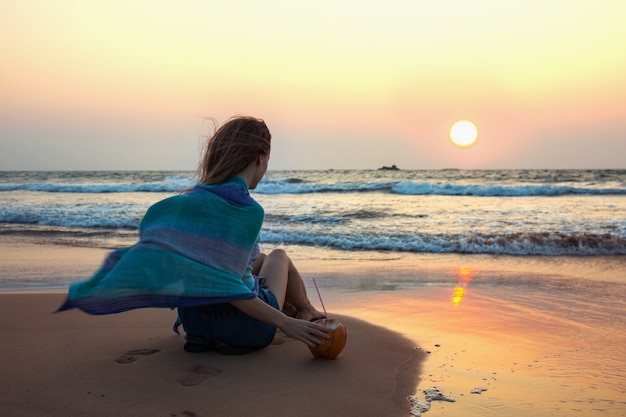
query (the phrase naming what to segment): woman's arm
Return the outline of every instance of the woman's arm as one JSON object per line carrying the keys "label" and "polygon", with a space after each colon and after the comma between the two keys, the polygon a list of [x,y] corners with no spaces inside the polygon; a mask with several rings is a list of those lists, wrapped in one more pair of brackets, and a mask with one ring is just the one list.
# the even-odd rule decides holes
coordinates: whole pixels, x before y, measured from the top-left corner
{"label": "woman's arm", "polygon": [[288,336],[300,341],[309,346],[314,346],[324,343],[320,338],[327,339],[329,337],[324,327],[309,321],[289,317],[258,298],[247,300],[232,301],[231,304],[246,314],[280,329]]}

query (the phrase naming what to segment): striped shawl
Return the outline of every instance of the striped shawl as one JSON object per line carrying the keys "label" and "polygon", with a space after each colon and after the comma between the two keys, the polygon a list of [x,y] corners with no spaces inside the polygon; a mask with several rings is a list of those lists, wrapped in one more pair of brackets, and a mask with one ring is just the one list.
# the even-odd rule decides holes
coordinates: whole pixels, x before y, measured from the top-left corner
{"label": "striped shawl", "polygon": [[90,279],[70,285],[67,300],[57,311],[78,308],[90,314],[110,314],[143,307],[186,307],[255,298],[258,294],[258,280],[251,273],[251,262],[259,256],[258,238],[264,216],[263,208],[249,195],[245,181],[239,177],[232,177],[224,183],[217,185],[197,185],[188,192],[160,201],[149,208],[140,225],[138,243],[133,246],[116,250],[109,254],[102,265]]}

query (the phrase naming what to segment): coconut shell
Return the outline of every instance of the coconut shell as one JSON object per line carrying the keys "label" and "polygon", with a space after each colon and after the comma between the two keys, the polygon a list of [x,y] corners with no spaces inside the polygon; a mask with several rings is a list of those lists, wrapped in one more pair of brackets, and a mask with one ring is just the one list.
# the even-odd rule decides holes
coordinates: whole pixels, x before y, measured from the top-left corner
{"label": "coconut shell", "polygon": [[327,328],[328,330],[329,339],[322,339],[325,343],[308,348],[315,358],[330,359],[335,359],[341,352],[346,344],[347,334],[345,326],[336,319],[319,319],[314,322]]}

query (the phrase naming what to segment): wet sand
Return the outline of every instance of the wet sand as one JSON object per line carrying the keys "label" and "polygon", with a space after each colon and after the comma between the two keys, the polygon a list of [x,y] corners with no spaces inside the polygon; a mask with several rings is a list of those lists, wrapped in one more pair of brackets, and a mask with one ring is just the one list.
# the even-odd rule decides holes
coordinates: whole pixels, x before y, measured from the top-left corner
{"label": "wet sand", "polygon": [[[348,345],[336,361],[315,360],[304,345],[280,335],[269,349],[245,356],[222,356],[215,353],[189,354],[182,351],[183,340],[169,329],[176,313],[168,310],[146,309],[108,316],[92,316],[76,311],[52,314],[65,295],[53,292],[9,292],[0,295],[2,319],[0,414],[16,416],[71,415],[239,416],[248,415],[410,416],[419,414],[415,404],[431,405],[423,416],[533,415],[538,416],[626,416],[626,347],[626,313],[623,306],[626,285],[616,274],[626,277],[623,258],[553,259],[522,260],[468,256],[406,256],[395,254],[361,255],[358,260],[313,250],[309,255],[296,251],[294,257],[306,279],[312,301],[319,306],[310,278],[315,277],[330,315],[341,320],[348,329]],[[0,260],[4,276],[39,272],[71,279],[95,268],[104,250],[41,245],[8,245],[0,241],[1,249],[12,256]],[[429,404],[423,391],[434,386],[455,402],[433,400]]]}

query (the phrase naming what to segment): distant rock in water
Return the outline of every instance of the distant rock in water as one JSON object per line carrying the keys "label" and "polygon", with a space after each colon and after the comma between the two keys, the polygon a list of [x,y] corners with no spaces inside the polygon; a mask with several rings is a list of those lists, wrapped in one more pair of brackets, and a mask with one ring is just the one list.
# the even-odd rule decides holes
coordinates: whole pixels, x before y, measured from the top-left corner
{"label": "distant rock in water", "polygon": [[399,168],[394,164],[395,165],[388,166],[384,166],[378,169],[379,170],[400,170],[400,168]]}

